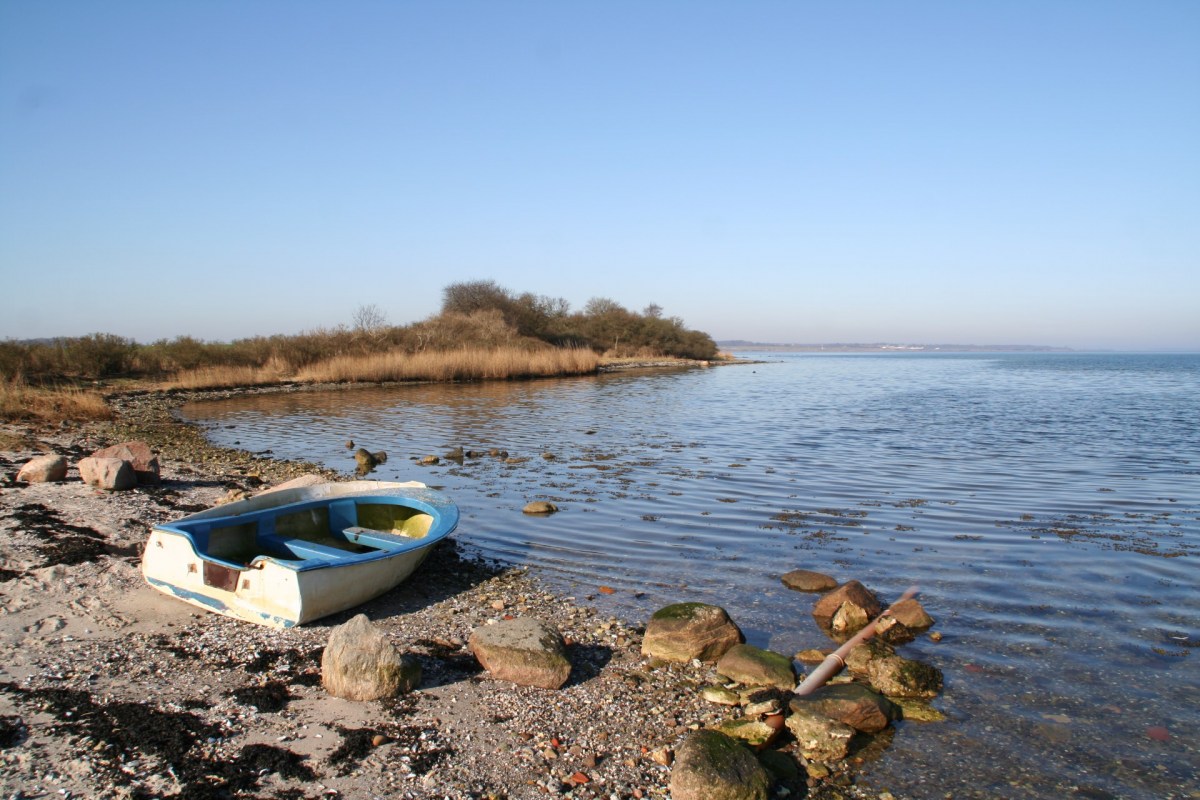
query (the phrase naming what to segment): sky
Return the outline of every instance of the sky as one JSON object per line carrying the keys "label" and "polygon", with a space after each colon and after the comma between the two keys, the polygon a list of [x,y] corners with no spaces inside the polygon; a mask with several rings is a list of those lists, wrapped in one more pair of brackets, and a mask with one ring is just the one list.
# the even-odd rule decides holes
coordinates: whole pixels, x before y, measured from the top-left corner
{"label": "sky", "polygon": [[0,340],[110,332],[145,342],[185,335],[216,341],[350,325],[357,308],[374,303],[396,325],[437,314],[444,286],[491,279],[510,290],[566,299],[574,310],[601,296],[638,312],[652,303],[719,340],[1057,345],[1077,348],[1200,350],[1200,4],[1191,0],[944,2],[621,2],[213,0],[0,0]]}

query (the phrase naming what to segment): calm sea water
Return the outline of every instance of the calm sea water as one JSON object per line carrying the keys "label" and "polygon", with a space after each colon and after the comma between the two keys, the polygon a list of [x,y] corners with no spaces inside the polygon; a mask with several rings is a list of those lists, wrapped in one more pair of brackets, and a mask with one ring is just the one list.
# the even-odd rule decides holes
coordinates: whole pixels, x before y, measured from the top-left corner
{"label": "calm sea water", "polygon": [[[593,600],[615,616],[639,621],[669,602],[700,599],[725,606],[755,644],[786,653],[829,644],[810,619],[812,597],[783,589],[778,576],[797,566],[861,580],[887,601],[915,582],[944,639],[907,644],[903,654],[932,663],[946,673],[945,694],[935,703],[950,719],[940,724],[902,723],[885,755],[865,766],[859,784],[906,797],[1200,797],[1200,654],[1200,356],[1033,354],[762,355],[763,363],[577,379],[456,386],[417,386],[238,398],[183,408],[218,443],[353,470],[346,439],[390,456],[373,477],[422,481],[450,492],[463,511],[457,541],[488,556],[531,567],[558,589]],[[510,465],[492,457],[420,468],[410,459],[455,448],[504,450],[526,462]],[[528,517],[520,509],[534,499],[552,499],[563,511],[550,517]]]}

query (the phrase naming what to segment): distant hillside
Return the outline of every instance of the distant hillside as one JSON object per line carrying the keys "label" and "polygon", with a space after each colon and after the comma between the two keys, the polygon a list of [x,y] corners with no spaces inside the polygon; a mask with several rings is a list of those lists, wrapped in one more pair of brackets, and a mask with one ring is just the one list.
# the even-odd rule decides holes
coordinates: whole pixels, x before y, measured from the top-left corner
{"label": "distant hillside", "polygon": [[723,340],[716,343],[721,349],[734,351],[743,350],[774,352],[971,352],[1072,352],[1072,348],[1043,345],[1011,345],[933,344],[872,343],[826,343],[822,344],[778,343],[768,343],[743,340]]}

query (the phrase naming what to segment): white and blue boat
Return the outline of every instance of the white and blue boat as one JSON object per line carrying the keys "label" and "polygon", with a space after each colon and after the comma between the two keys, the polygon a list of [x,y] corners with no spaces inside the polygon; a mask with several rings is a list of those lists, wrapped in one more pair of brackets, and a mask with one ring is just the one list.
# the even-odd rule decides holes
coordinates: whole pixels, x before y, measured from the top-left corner
{"label": "white and blue boat", "polygon": [[456,505],[444,495],[415,482],[352,481],[285,488],[199,512],[152,528],[142,559],[143,576],[152,587],[207,610],[277,628],[291,627],[357,606],[392,589],[409,577],[438,542],[454,531],[460,516]]}

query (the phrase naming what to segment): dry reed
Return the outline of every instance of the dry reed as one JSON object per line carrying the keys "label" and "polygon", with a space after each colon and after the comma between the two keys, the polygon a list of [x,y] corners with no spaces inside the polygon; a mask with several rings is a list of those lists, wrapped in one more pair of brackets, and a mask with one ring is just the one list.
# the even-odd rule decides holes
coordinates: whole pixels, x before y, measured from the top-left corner
{"label": "dry reed", "polygon": [[18,380],[2,380],[0,384],[0,418],[7,421],[18,420],[34,420],[51,423],[69,420],[78,421],[111,419],[114,413],[100,394],[71,387],[57,388],[43,388],[31,387]]}
{"label": "dry reed", "polygon": [[585,349],[548,349],[528,351],[519,348],[467,349],[427,352],[411,354],[398,352],[336,357],[305,368],[294,377],[301,382],[340,382],[429,381],[442,382],[522,378],[588,374],[596,371],[600,361],[593,351]]}

